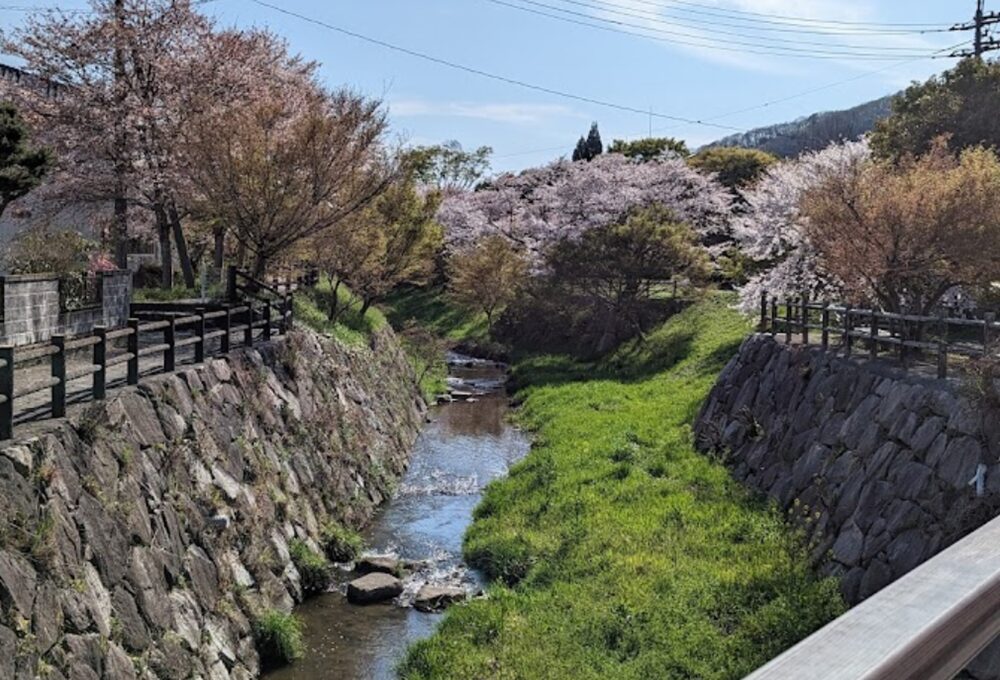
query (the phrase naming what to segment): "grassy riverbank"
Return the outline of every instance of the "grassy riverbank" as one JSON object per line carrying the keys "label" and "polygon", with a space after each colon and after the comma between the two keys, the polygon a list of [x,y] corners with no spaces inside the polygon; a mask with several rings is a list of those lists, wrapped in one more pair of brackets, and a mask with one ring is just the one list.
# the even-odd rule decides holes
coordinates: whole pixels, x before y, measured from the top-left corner
{"label": "grassy riverbank", "polygon": [[536,444],[528,458],[488,490],[465,541],[466,558],[495,579],[487,599],[452,609],[434,637],[413,647],[401,668],[403,678],[738,678],[820,626],[843,609],[834,583],[811,576],[805,549],[776,512],[734,483],[725,468],[694,451],[689,427],[703,398],[749,328],[718,296],[698,304],[669,321],[643,343],[623,348],[597,365],[584,365],[559,356],[519,360],[516,366],[522,422],[536,433]]}

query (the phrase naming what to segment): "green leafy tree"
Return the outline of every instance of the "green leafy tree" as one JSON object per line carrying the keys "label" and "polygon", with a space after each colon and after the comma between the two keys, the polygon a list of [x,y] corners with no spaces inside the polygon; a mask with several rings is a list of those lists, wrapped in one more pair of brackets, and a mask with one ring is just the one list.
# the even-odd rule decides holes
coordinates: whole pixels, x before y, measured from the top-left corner
{"label": "green leafy tree", "polygon": [[471,189],[489,170],[493,148],[484,145],[473,151],[465,151],[458,141],[450,141],[437,146],[418,146],[408,151],[404,156],[403,160],[420,183],[434,188],[446,195]]}
{"label": "green leafy tree", "polygon": [[515,299],[528,274],[528,261],[525,256],[514,249],[509,240],[499,235],[490,235],[471,248],[455,253],[449,263],[450,277],[449,290],[458,303],[487,315],[488,329],[492,330],[497,314]]}
{"label": "green leafy tree", "polygon": [[440,195],[435,192],[425,195],[418,190],[410,175],[393,183],[364,210],[316,237],[312,242],[312,259],[334,284],[334,293],[328,313],[331,319],[337,315],[336,293],[343,282],[362,300],[360,315],[364,315],[372,304],[403,283],[423,283],[433,271],[435,258],[442,246],[443,238],[442,229],[434,218],[440,203]]}
{"label": "green leafy tree", "polygon": [[554,246],[547,255],[544,276],[533,278],[505,316],[507,323],[501,330],[513,341],[533,343],[566,342],[575,349],[586,354],[604,354],[624,340],[642,333],[662,313],[662,293],[673,280],[703,281],[709,272],[708,259],[695,231],[663,207],[652,207],[634,212],[615,224],[591,229],[575,239],[565,239]]}
{"label": "green leafy tree", "polygon": [[700,171],[716,174],[718,181],[725,186],[736,192],[753,184],[771,167],[780,161],[776,156],[759,150],[739,147],[716,147],[703,150],[688,159],[690,165]]}
{"label": "green leafy tree", "polygon": [[29,145],[27,128],[12,104],[0,101],[0,217],[11,203],[39,185],[51,165],[51,157],[46,150],[33,148]]}
{"label": "green leafy tree", "polygon": [[588,134],[585,138],[581,137],[577,144],[572,157],[573,161],[590,161],[603,153],[604,148],[597,122],[592,124]]}
{"label": "green leafy tree", "polygon": [[894,100],[892,115],[878,123],[871,137],[871,145],[876,156],[896,161],[906,155],[922,155],[931,150],[937,138],[947,134],[949,148],[954,152],[978,146],[1000,150],[1000,117],[996,114],[1000,106],[1000,63],[967,58],[953,69],[922,83],[914,84]]}
{"label": "green leafy tree", "polygon": [[631,158],[635,158],[643,162],[657,158],[668,152],[673,153],[681,157],[686,157],[690,155],[690,151],[684,141],[669,137],[650,137],[631,141],[617,139],[609,146],[608,153],[619,153]]}

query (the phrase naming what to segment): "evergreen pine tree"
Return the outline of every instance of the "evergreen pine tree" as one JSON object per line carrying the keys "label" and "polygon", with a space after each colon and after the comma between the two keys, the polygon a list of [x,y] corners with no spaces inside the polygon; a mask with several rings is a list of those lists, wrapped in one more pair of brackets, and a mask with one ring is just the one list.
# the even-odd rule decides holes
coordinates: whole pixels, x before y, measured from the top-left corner
{"label": "evergreen pine tree", "polygon": [[602,154],[604,150],[602,141],[596,121],[592,126],[586,140],[586,158],[588,161]]}
{"label": "evergreen pine tree", "polygon": [[12,105],[5,102],[0,102],[0,216],[8,205],[38,185],[50,166],[50,157],[46,151],[28,148],[28,134],[23,122]]}
{"label": "evergreen pine tree", "polygon": [[573,152],[572,159],[575,162],[582,160],[589,160],[587,157],[587,153],[588,149],[586,140],[584,137],[580,137]]}

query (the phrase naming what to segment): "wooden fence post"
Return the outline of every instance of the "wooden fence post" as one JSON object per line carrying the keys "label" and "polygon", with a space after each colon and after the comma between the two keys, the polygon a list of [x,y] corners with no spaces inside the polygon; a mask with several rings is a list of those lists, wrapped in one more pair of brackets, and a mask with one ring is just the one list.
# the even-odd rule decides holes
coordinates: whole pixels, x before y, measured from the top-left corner
{"label": "wooden fence post", "polygon": [[879,321],[877,311],[873,309],[870,314],[870,325],[869,334],[871,346],[869,350],[871,359],[876,359],[878,355]]}
{"label": "wooden fence post", "polygon": [[852,310],[850,305],[845,305],[843,322],[844,330],[844,340],[846,355],[850,357],[852,350],[852,337],[851,333],[853,332],[852,315]]}
{"label": "wooden fence post", "polygon": [[127,363],[127,385],[138,385],[139,377],[139,347],[140,321],[136,318],[129,318],[128,325],[132,332],[127,337],[127,351],[131,356]]}
{"label": "wooden fence post", "polygon": [[948,328],[943,311],[938,316],[938,349],[937,353],[938,373],[938,379],[946,379],[948,370],[948,356],[947,352],[948,342]]}
{"label": "wooden fence post", "polygon": [[830,317],[829,302],[824,302],[823,309],[821,315],[821,324],[822,328],[821,333],[821,344],[824,351],[828,350],[829,346],[829,329]]}
{"label": "wooden fence post", "polygon": [[269,299],[265,301],[264,307],[264,311],[263,340],[265,341],[269,341],[271,337],[272,302]]}
{"label": "wooden fence post", "polygon": [[238,299],[237,282],[237,268],[233,265],[229,265],[227,269],[227,299],[232,302],[234,302]]}
{"label": "wooden fence post", "polygon": [[13,412],[14,390],[14,346],[5,345],[0,347],[0,397],[0,441],[13,438]]}
{"label": "wooden fence post", "polygon": [[990,354],[991,338],[991,328],[996,320],[996,314],[992,312],[987,312],[985,316],[983,343],[983,356],[987,358]]}
{"label": "wooden fence post", "polygon": [[770,330],[772,337],[776,337],[777,333],[777,321],[778,317],[777,310],[778,305],[776,297],[772,297],[770,303]]}
{"label": "wooden fence post", "polygon": [[244,343],[246,347],[252,347],[254,340],[253,336],[254,332],[253,323],[254,325],[254,313],[252,300],[248,299],[247,302],[246,323],[246,327],[244,331]]}
{"label": "wooden fence post", "polygon": [[53,382],[51,389],[51,405],[52,417],[57,418],[64,417],[66,412],[66,362],[65,335],[53,335],[50,343],[55,347],[56,351],[51,357],[51,375]]}
{"label": "wooden fence post", "polygon": [[787,298],[785,300],[785,336],[786,344],[791,344],[793,327],[793,305],[791,299]]}
{"label": "wooden fence post", "polygon": [[107,339],[107,328],[104,326],[95,326],[94,332],[98,339],[98,343],[93,346],[93,364],[97,367],[93,375],[92,394],[94,400],[102,400],[106,397]]}
{"label": "wooden fence post", "polygon": [[196,324],[196,330],[199,341],[195,345],[195,363],[200,364],[204,362],[206,354],[206,309],[203,307],[197,307],[196,313],[200,318]]}
{"label": "wooden fence post", "polygon": [[906,344],[908,336],[909,323],[906,319],[901,317],[896,322],[898,346],[898,359],[904,368],[906,365]]}
{"label": "wooden fence post", "polygon": [[220,349],[222,354],[227,354],[230,352],[230,348],[232,324],[232,317],[231,306],[227,303],[224,308],[225,314],[223,318],[223,335],[221,336]]}
{"label": "wooden fence post", "polygon": [[164,330],[164,341],[168,348],[164,351],[163,368],[164,373],[170,373],[174,371],[176,366],[176,321],[175,317],[171,316],[168,322],[168,326]]}
{"label": "wooden fence post", "polygon": [[804,345],[808,346],[809,342],[809,295],[807,293],[802,296],[801,304],[802,338]]}
{"label": "wooden fence post", "polygon": [[760,319],[759,332],[766,332],[768,327],[768,302],[767,291],[761,292],[760,305]]}

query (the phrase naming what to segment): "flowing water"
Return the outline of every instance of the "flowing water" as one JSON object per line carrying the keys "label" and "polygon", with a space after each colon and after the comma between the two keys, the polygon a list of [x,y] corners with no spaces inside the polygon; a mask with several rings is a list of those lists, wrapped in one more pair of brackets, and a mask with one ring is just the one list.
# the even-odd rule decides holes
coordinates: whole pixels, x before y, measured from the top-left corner
{"label": "flowing water", "polygon": [[406,590],[393,604],[359,606],[348,604],[343,592],[352,575],[344,572],[335,591],[308,601],[296,611],[306,624],[307,655],[293,666],[268,673],[269,680],[373,679],[394,678],[394,671],[410,643],[430,635],[443,614],[418,612],[409,605],[422,584],[460,585],[474,595],[483,585],[477,572],[467,569],[461,560],[461,539],[486,484],[506,474],[508,467],[526,454],[530,445],[526,437],[507,422],[508,402],[504,389],[505,371],[493,363],[453,354],[449,356],[449,387],[460,400],[435,407],[416,444],[409,469],[401,481],[397,492],[364,533],[368,554],[391,554],[420,564],[404,581]]}

